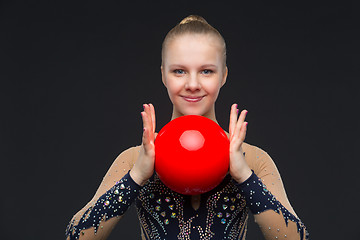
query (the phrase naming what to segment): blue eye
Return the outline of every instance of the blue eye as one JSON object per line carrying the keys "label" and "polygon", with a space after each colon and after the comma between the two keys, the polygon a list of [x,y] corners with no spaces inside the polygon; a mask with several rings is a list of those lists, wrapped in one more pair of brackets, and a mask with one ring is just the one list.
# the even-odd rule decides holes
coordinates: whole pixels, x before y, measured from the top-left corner
{"label": "blue eye", "polygon": [[213,71],[208,69],[206,69],[201,72],[204,74],[209,74],[213,73]]}
{"label": "blue eye", "polygon": [[175,69],[173,72],[176,74],[183,74],[186,72],[184,70],[180,69]]}

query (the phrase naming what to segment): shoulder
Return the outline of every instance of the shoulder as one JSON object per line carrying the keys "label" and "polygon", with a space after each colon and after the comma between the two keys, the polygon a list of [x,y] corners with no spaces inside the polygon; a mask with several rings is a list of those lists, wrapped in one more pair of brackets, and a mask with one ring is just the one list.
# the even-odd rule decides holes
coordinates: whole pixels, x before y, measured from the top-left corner
{"label": "shoulder", "polygon": [[257,174],[263,170],[265,166],[271,165],[275,165],[275,164],[270,156],[266,151],[259,147],[254,145],[249,144],[244,142],[242,146],[243,150],[245,153],[245,159],[251,169]]}
{"label": "shoulder", "polygon": [[268,155],[268,153],[266,151],[259,147],[245,142],[244,141],[242,146],[244,153],[245,151],[245,155],[249,155],[258,157],[260,155],[264,155],[262,154]]}
{"label": "shoulder", "polygon": [[116,158],[114,162],[114,163],[128,166],[130,170],[134,164],[140,150],[141,145],[138,146],[133,146],[126,149],[119,154]]}

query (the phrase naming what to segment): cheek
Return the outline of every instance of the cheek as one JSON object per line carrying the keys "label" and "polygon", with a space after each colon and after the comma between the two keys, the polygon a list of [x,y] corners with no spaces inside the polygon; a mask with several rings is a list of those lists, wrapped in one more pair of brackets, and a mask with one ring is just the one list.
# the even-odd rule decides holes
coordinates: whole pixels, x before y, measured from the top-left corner
{"label": "cheek", "polygon": [[167,84],[168,92],[173,94],[176,93],[181,90],[182,86],[180,81],[176,81],[176,79],[174,79],[168,78],[167,80]]}
{"label": "cheek", "polygon": [[217,79],[215,80],[214,78],[214,81],[204,82],[202,86],[203,86],[203,87],[208,93],[213,95],[217,95],[221,87],[221,81],[220,83]]}

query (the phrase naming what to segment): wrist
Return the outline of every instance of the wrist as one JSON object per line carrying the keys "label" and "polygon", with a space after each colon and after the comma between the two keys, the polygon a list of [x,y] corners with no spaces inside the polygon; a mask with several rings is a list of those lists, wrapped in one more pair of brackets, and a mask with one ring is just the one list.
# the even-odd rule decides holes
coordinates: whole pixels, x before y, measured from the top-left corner
{"label": "wrist", "polygon": [[142,178],[137,174],[136,170],[132,169],[131,169],[129,173],[130,177],[132,178],[134,182],[140,186],[143,186],[145,184],[146,180],[142,180],[144,179]]}
{"label": "wrist", "polygon": [[240,184],[246,181],[252,174],[253,173],[251,169],[248,166],[245,168],[240,172],[239,172],[238,176],[234,177],[233,177],[236,182]]}

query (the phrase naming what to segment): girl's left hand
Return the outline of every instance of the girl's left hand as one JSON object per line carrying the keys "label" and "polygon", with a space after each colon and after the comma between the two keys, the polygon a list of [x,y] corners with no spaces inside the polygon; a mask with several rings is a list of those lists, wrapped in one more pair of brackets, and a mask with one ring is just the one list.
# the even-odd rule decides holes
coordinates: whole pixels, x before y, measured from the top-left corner
{"label": "girl's left hand", "polygon": [[251,176],[252,172],[245,159],[242,148],[242,144],[244,140],[246,135],[247,125],[248,123],[244,121],[248,110],[243,110],[238,118],[238,113],[237,104],[233,104],[231,108],[229,127],[229,131],[230,137],[229,135],[230,145],[230,174],[234,180],[239,183],[243,182]]}

